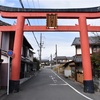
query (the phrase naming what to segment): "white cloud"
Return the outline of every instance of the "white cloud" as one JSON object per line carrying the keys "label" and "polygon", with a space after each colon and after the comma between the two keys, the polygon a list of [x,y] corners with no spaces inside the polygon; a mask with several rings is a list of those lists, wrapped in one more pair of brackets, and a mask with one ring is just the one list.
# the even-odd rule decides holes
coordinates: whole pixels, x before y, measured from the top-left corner
{"label": "white cloud", "polygon": [[69,0],[67,1],[70,1],[70,6],[77,7],[75,8],[79,7],[77,8],[84,7],[91,7],[100,6],[100,0],[73,0],[73,2],[72,2]]}
{"label": "white cloud", "polygon": [[[28,0],[29,1],[29,4],[30,6],[34,6],[37,7],[37,8],[40,7],[41,8],[43,7],[43,8],[49,8],[49,7],[53,7],[53,8],[59,8],[61,5],[62,7],[66,7],[67,5],[69,5],[69,2],[67,2],[67,0]],[[24,3],[26,3],[26,0],[23,0]],[[33,4],[34,3],[34,4]],[[37,6],[38,6],[38,7]]]}
{"label": "white cloud", "polygon": [[[91,0],[93,1],[89,0],[28,0],[28,3],[27,0],[22,0],[25,5],[25,7],[29,7],[29,6],[33,8],[33,7],[37,8],[41,7],[39,8],[80,8],[81,6],[81,8],[85,7],[89,7],[100,6],[100,0]],[[11,6],[17,6],[19,2],[18,0],[13,0],[15,1],[11,0],[0,0],[0,4],[2,5]]]}
{"label": "white cloud", "polygon": [[15,3],[14,2],[10,2],[7,0],[0,0],[0,5],[2,5],[14,7]]}
{"label": "white cloud", "polygon": [[[75,54],[75,48],[73,46],[72,47],[70,43],[66,43],[66,40],[65,42],[63,41],[59,41],[59,43],[57,43],[57,55],[60,56],[74,56]],[[50,57],[51,53],[53,55],[53,59],[55,57],[55,53],[56,47],[55,49],[55,44],[50,43],[50,45],[46,46],[47,47],[43,49],[42,52],[42,57],[45,58]]]}
{"label": "white cloud", "polygon": [[[90,7],[99,6],[100,4],[100,0],[91,0],[93,1],[90,0],[34,0],[35,4],[36,3],[39,1],[40,7],[47,8],[73,8],[71,7],[76,8],[83,7],[81,8],[86,7]],[[29,0],[30,2],[33,0]]]}
{"label": "white cloud", "polygon": [[72,42],[71,44],[70,41],[68,43],[68,37],[65,37],[69,35],[65,35],[66,33],[65,34],[61,33],[59,34],[61,34],[59,38],[57,35],[57,33],[54,33],[54,35],[52,34],[50,34],[54,36],[50,38],[47,39],[49,40],[44,42],[46,42],[44,45],[45,48],[43,50],[42,55],[46,57],[47,57],[51,54],[54,55],[55,53],[55,49],[56,49],[55,45],[57,44],[57,49],[59,57],[60,56],[70,56],[75,55],[74,52],[72,45],[71,47]]}
{"label": "white cloud", "polygon": [[[62,8],[66,7],[70,5],[69,1],[65,0],[38,0],[40,1],[40,5],[42,5],[42,7],[51,8],[49,7],[56,8]],[[41,1],[42,1],[42,2],[41,3]]]}
{"label": "white cloud", "polygon": [[5,0],[0,0],[0,4],[4,4]]}

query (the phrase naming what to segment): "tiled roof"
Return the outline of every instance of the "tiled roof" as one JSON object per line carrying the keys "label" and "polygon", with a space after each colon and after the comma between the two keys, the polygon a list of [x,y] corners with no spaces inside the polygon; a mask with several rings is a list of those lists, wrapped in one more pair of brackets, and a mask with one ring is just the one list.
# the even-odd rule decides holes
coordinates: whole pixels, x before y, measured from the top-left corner
{"label": "tiled roof", "polygon": [[62,66],[65,67],[72,64],[73,65],[75,65],[74,61],[71,61],[67,62]]}
{"label": "tiled roof", "polygon": [[[90,38],[89,36],[89,44],[92,45],[96,44],[100,44],[100,36],[94,36],[96,37],[91,36]],[[78,37],[76,37],[73,42],[72,45],[80,45],[80,38]]]}
{"label": "tiled roof", "polygon": [[42,59],[41,62],[45,62],[43,63],[48,62],[50,61],[47,59]]}
{"label": "tiled roof", "polygon": [[59,60],[67,60],[67,57],[65,56],[58,56],[53,59],[56,60],[56,59]]}
{"label": "tiled roof", "polygon": [[11,25],[7,23],[0,20],[0,26],[9,26]]}
{"label": "tiled roof", "polygon": [[28,8],[24,8],[26,9],[21,8],[9,7],[0,5],[0,11],[13,12],[34,12],[32,11],[37,12],[100,12],[100,6],[96,7],[86,8],[75,8],[61,9],[46,9],[48,8],[44,9],[39,8],[41,9],[36,8],[38,9]]}
{"label": "tiled roof", "polygon": [[67,60],[73,60],[73,57],[67,57]]}
{"label": "tiled roof", "polygon": [[82,62],[82,56],[74,56],[73,59],[74,62],[78,63]]}

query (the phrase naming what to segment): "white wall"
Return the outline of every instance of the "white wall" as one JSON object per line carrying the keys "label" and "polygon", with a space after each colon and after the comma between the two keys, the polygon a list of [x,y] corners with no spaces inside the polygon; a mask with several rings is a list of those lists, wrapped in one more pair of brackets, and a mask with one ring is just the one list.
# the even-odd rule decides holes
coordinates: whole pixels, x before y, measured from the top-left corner
{"label": "white wall", "polygon": [[29,49],[27,47],[27,56],[29,59]]}
{"label": "white wall", "polygon": [[[81,48],[77,48],[77,54],[81,54]],[[90,47],[90,54],[92,54],[92,49]]]}
{"label": "white wall", "polygon": [[81,48],[77,48],[77,54],[81,54]]}
{"label": "white wall", "polygon": [[3,55],[1,55],[1,59],[3,59],[3,63],[8,63],[8,57],[7,57]]}
{"label": "white wall", "polygon": [[2,49],[6,51],[10,50],[9,49],[9,33],[3,33],[2,36]]}
{"label": "white wall", "polygon": [[33,60],[33,51],[29,50],[29,58],[32,62]]}

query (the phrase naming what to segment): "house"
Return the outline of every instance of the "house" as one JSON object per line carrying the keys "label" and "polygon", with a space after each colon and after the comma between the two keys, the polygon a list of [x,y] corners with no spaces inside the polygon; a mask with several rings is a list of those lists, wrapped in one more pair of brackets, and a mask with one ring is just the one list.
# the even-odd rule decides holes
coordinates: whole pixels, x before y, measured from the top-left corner
{"label": "house", "polygon": [[63,66],[64,68],[64,76],[66,77],[70,77],[74,79],[76,79],[75,75],[76,77],[75,72],[76,74],[75,66],[75,62],[73,61],[73,57],[67,57],[68,60],[67,61]]}
{"label": "house", "polygon": [[24,78],[30,76],[31,70],[32,72],[34,68],[33,65],[33,54],[34,54],[32,46],[31,46],[25,37],[24,36],[22,50],[21,55],[21,59],[22,57],[21,62],[21,67],[20,78]]}
{"label": "house", "polygon": [[67,57],[65,56],[58,56],[53,59],[54,62],[59,64],[67,62]]}
{"label": "house", "polygon": [[[7,75],[8,67],[8,56],[7,52],[10,50],[14,51],[13,50],[14,40],[15,32],[0,32],[0,88],[6,88],[7,84],[7,79],[8,73]],[[21,54],[21,68],[20,75],[20,79],[27,77],[30,77],[31,74],[32,76],[34,67],[33,62],[34,53],[33,50],[34,50],[30,44],[25,37],[24,35],[23,40],[23,42]],[[11,25],[0,20],[0,26],[5,25]],[[11,66],[12,57],[10,57],[10,64]],[[11,71],[11,68],[10,69]]]}
{"label": "house", "polygon": [[[94,54],[92,53],[96,52],[100,50],[100,37],[98,36],[94,36],[96,37],[91,36],[90,38],[89,36],[89,40],[90,50],[90,54]],[[73,42],[72,45],[73,46],[75,46],[76,55],[81,55],[81,51],[80,42],[80,38],[78,37],[76,37]]]}
{"label": "house", "polygon": [[[83,82],[83,75],[82,62],[81,50],[80,39],[79,37],[76,37],[73,42],[72,45],[73,46],[75,46],[75,57],[74,55],[73,60],[75,63],[75,69],[77,74],[76,75],[76,80],[80,82]],[[95,36],[93,37],[92,35],[90,38],[89,36],[89,41],[90,51],[90,55],[92,55],[94,53],[99,51],[100,49],[100,37],[99,36]],[[81,80],[80,78],[81,76]]]}
{"label": "house", "polygon": [[53,69],[54,69],[54,71],[58,72],[56,73],[60,73],[64,74],[65,77],[67,77],[71,76],[72,72],[71,71],[71,67],[67,65],[71,62],[72,62],[73,58],[73,57],[59,56],[55,57],[53,60],[55,64],[56,62],[56,64]]}
{"label": "house", "polygon": [[44,68],[44,65],[50,65],[50,63],[48,59],[43,59],[41,60],[41,64]]}

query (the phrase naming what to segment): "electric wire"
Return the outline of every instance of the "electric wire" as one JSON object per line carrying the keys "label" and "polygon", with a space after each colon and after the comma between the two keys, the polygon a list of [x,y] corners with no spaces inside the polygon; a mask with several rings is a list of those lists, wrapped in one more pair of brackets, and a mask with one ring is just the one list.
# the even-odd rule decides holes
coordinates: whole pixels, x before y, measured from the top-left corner
{"label": "electric wire", "polygon": [[[39,0],[37,0],[38,4],[39,9],[40,8],[40,4]],[[32,0],[33,2],[34,4],[34,0]],[[41,22],[42,24],[42,19]]]}
{"label": "electric wire", "polygon": [[[39,8],[40,8],[40,4],[39,0],[37,0]],[[42,19],[41,22],[39,23],[42,23]]]}
{"label": "electric wire", "polygon": [[[41,39],[40,44],[38,42],[34,34],[34,31],[33,34],[38,45],[40,49],[40,51],[39,58],[41,63],[41,58],[42,46],[42,36],[40,36],[40,41]],[[23,9],[24,9],[24,6],[22,0],[20,0],[20,3]],[[33,6],[35,9],[35,5],[34,0],[32,0]],[[27,18],[27,20],[30,26],[32,24],[30,22]],[[27,2],[30,9],[29,1],[27,0]],[[39,0],[38,1],[38,5],[40,8],[39,1]],[[39,25],[39,21],[37,19],[37,21]]]}
{"label": "electric wire", "polygon": [[35,9],[35,5],[34,0],[32,0],[32,2]]}
{"label": "electric wire", "polygon": [[[38,42],[36,37],[33,31],[32,32],[36,42],[40,48],[39,42]],[[24,9],[24,6],[22,0],[19,0],[20,3],[23,9]],[[31,27],[31,24],[28,18],[27,20],[28,22]],[[28,1],[29,0],[27,0],[27,1]]]}
{"label": "electric wire", "polygon": [[[32,0],[32,5],[33,3],[34,8],[36,8],[35,5],[34,0]],[[39,22],[37,18],[37,22],[39,26]],[[29,0],[27,0],[27,1],[28,1]]]}
{"label": "electric wire", "polygon": [[36,1],[38,1],[38,5],[40,9],[40,5],[39,0]]}
{"label": "electric wire", "polygon": [[27,1],[29,8],[30,6],[28,0]]}

